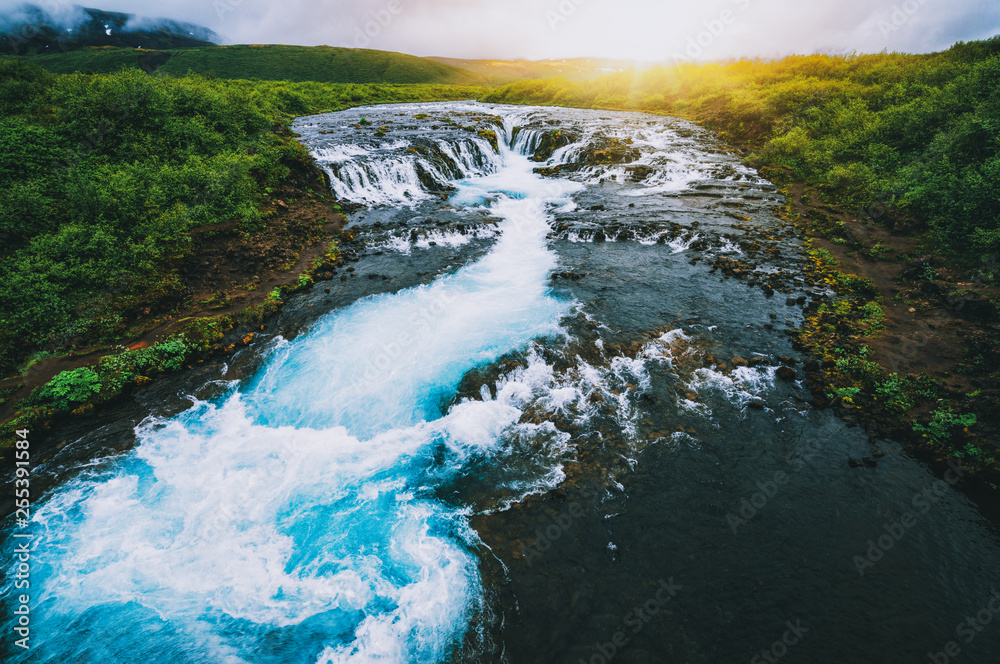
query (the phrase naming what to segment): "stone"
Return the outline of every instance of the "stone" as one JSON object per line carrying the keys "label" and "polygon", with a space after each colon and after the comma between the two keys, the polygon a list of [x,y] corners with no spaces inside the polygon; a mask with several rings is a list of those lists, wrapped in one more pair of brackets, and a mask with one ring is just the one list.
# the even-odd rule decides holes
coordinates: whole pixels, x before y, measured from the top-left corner
{"label": "stone", "polygon": [[798,375],[795,370],[791,368],[786,366],[781,366],[777,371],[777,377],[782,380],[788,382],[794,381]]}

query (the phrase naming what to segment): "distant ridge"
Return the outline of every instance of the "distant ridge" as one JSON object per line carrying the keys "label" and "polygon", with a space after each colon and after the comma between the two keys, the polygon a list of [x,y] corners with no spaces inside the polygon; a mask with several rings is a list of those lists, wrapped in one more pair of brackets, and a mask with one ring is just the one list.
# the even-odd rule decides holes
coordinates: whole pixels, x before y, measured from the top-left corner
{"label": "distant ridge", "polygon": [[25,3],[0,18],[0,54],[29,55],[66,52],[88,47],[105,46],[128,48],[165,49],[214,45],[219,37],[213,31],[199,25],[160,18],[152,18],[73,5],[58,13],[53,13],[37,5]]}
{"label": "distant ridge", "polygon": [[323,46],[313,47],[274,45],[234,45],[153,51],[105,47],[81,49],[69,52],[37,55],[27,58],[33,63],[55,73],[71,73],[77,71],[108,73],[128,66],[179,76],[189,73],[210,73],[218,78],[333,83],[383,83],[408,84],[488,85],[497,82],[495,78],[425,58],[386,51]]}
{"label": "distant ridge", "polygon": [[520,59],[508,60],[462,59],[439,57],[430,57],[426,59],[507,81],[546,78],[561,76],[577,82],[588,80],[604,75],[620,72],[632,68],[641,70],[652,68],[653,64],[630,60],[597,58],[581,58],[538,60],[526,60]]}

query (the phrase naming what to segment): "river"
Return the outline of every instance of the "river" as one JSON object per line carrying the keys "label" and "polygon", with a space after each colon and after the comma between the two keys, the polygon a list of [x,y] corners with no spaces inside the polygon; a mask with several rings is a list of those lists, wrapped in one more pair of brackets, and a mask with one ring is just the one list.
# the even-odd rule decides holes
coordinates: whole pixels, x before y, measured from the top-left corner
{"label": "river", "polygon": [[[784,332],[801,322],[801,301],[832,295],[801,276],[806,250],[797,230],[774,215],[784,198],[711,133],[683,120],[632,113],[446,103],[384,106],[299,118],[293,127],[328,174],[364,250],[331,280],[289,302],[267,332],[237,358],[163,381],[121,420],[95,432],[70,431],[66,448],[40,469],[54,484],[33,512],[32,649],[11,649],[13,662],[145,663],[524,662],[990,662],[1000,650],[1000,601],[1000,533],[969,499],[898,448],[811,406],[802,362]],[[873,459],[870,466],[849,468],[850,457]],[[13,573],[3,595],[11,602]]]}

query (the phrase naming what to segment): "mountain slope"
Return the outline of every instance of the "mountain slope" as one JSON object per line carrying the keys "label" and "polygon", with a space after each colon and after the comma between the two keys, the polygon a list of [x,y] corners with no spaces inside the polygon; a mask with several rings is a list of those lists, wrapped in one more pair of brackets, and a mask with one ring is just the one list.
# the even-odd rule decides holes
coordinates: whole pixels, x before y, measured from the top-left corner
{"label": "mountain slope", "polygon": [[54,73],[68,73],[87,70],[97,73],[108,73],[127,67],[157,68],[161,72],[176,75],[211,72],[218,78],[231,79],[280,80],[298,82],[309,81],[331,83],[433,83],[459,85],[482,85],[494,82],[491,77],[420,57],[384,51],[321,46],[313,47],[275,45],[233,45],[171,50],[158,53],[133,49],[91,48],[71,52],[32,56],[29,61]]}
{"label": "mountain slope", "polygon": [[585,81],[600,76],[623,71],[630,68],[647,69],[652,65],[630,60],[591,58],[575,58],[555,60],[504,60],[460,59],[441,57],[428,57],[429,60],[467,70],[506,81],[555,77],[565,77],[574,81]]}
{"label": "mountain slope", "polygon": [[54,13],[35,5],[23,4],[0,18],[0,54],[27,55],[64,52],[94,46],[108,46],[128,48],[144,47],[154,49],[201,47],[215,44],[218,37],[213,31],[198,25],[159,18],[140,17],[132,14],[106,11],[72,5]]}

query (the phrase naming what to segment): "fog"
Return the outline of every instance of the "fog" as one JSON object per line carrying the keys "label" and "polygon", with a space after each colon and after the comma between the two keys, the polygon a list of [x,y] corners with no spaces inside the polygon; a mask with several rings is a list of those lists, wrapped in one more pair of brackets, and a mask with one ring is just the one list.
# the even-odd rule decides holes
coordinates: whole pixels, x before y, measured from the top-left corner
{"label": "fog", "polygon": [[[133,0],[106,0],[92,3],[101,9],[199,23],[217,32],[226,43],[274,43],[366,47],[410,53],[465,58],[558,58],[588,56],[661,61],[673,58],[705,60],[820,52],[836,53],[893,51],[924,52],[943,49],[955,42],[985,38],[1000,32],[1000,3],[986,0],[811,0],[707,0],[703,2],[635,0],[280,0],[174,0],[166,4]],[[76,14],[71,2],[44,0],[38,4],[70,22]],[[6,18],[14,18],[17,2],[0,0],[0,8]]]}

